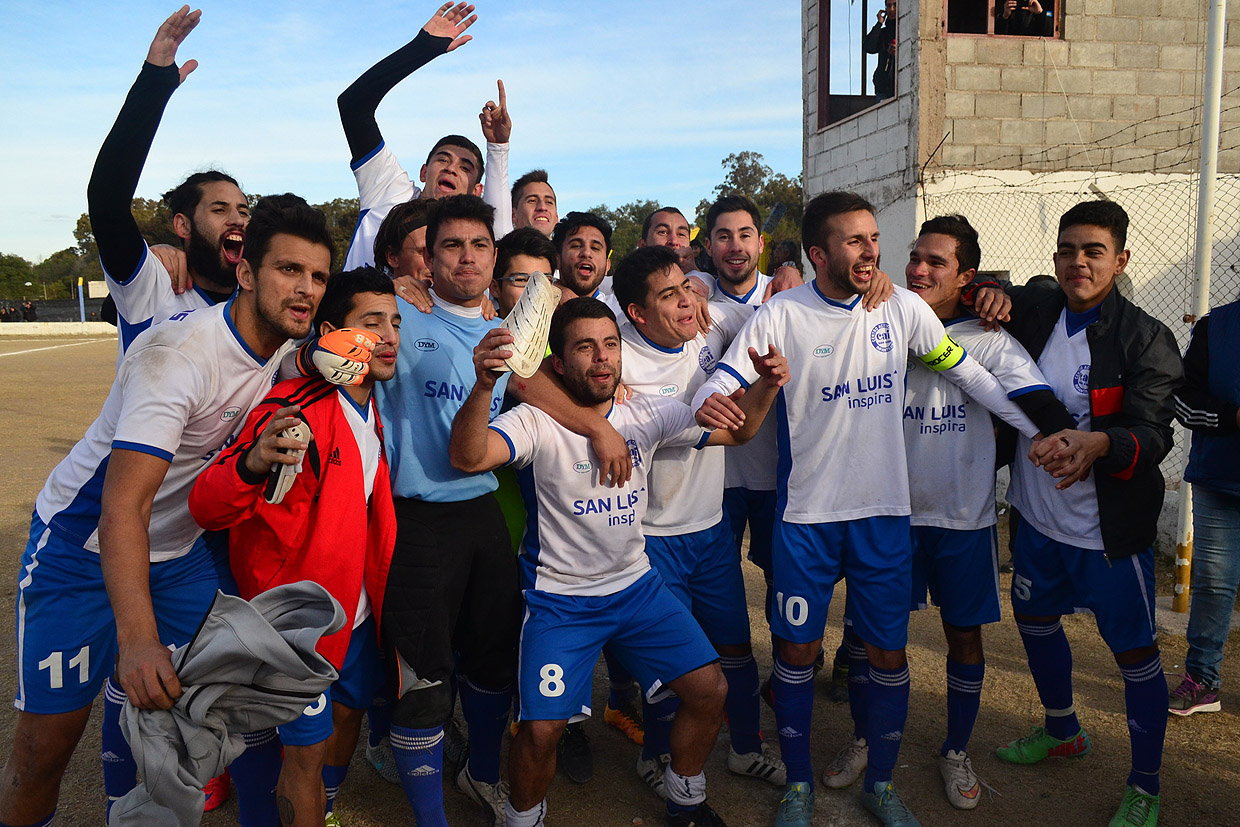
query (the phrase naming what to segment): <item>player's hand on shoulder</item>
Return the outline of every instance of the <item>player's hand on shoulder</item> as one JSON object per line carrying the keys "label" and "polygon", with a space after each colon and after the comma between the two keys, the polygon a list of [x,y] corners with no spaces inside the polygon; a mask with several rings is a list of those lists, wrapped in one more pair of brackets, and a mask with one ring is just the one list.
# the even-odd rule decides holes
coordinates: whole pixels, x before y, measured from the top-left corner
{"label": "player's hand on shoulder", "polygon": [[[174,64],[179,45],[198,24],[201,18],[201,10],[191,10],[186,4],[166,19],[159,28],[148,50],[146,61],[156,66],[169,66]],[[190,59],[179,67],[179,82],[184,82],[187,76],[197,68],[197,61]]]}
{"label": "player's hand on shoulder", "polygon": [[429,290],[429,286],[423,280],[411,275],[407,275],[393,279],[393,285],[396,295],[412,305],[422,313],[431,313],[434,305]]}
{"label": "player's hand on shoulder", "polygon": [[369,363],[375,347],[381,339],[370,331],[361,329],[341,328],[310,340],[298,349],[297,366],[302,375],[309,376],[317,373],[333,384],[351,386],[360,385],[369,370]]}
{"label": "player's hand on shoulder", "polygon": [[478,19],[474,13],[475,5],[462,2],[454,4],[450,2],[440,7],[437,11],[423,27],[423,31],[433,36],[453,38],[446,51],[451,52],[473,38],[463,33]]}
{"label": "player's hand on shoulder", "polygon": [[173,291],[176,295],[181,295],[192,287],[192,280],[188,272],[187,261],[184,251],[170,245],[158,244],[150,247],[150,251],[163,266],[169,274]]}
{"label": "player's hand on shoulder", "polygon": [[483,106],[479,115],[481,126],[481,130],[487,142],[492,143],[509,143],[513,124],[507,107],[505,86],[502,80],[497,80],[498,94],[498,102],[489,99]]}
{"label": "player's hand on shoulder", "polygon": [[625,404],[633,397],[634,393],[631,388],[626,385],[622,382],[618,382],[614,395],[614,402],[621,405]]}
{"label": "player's hand on shoulder", "polygon": [[1011,298],[999,287],[978,287],[973,296],[973,313],[979,317],[983,326],[988,330],[994,330],[999,328],[999,322],[1010,322],[1010,312],[1012,305]]}
{"label": "player's hand on shoulder", "polygon": [[[296,405],[279,408],[267,423],[254,444],[245,455],[246,468],[254,476],[265,475],[271,471],[273,465],[297,465],[313,437],[306,423],[296,415],[300,408]],[[306,435],[305,441],[284,436],[284,431],[299,425],[302,433]]]}
{"label": "player's hand on shoulder", "polygon": [[764,292],[763,302],[767,301],[772,295],[803,285],[804,280],[799,270],[790,266],[781,266],[774,273]]}
{"label": "player's hand on shoulder", "polygon": [[870,288],[862,299],[862,305],[866,311],[872,311],[888,300],[894,292],[894,284],[889,275],[875,266],[872,273]]}
{"label": "player's hand on shoulder", "polygon": [[122,687],[131,703],[139,709],[170,709],[182,693],[182,688],[171,662],[171,651],[156,638],[137,642],[119,644],[118,650],[117,673]]}
{"label": "player's hand on shoulder", "polygon": [[510,346],[514,340],[512,332],[505,328],[500,327],[489,330],[473,351],[473,360],[478,384],[487,389],[493,388],[499,377],[499,371],[505,367],[505,360],[513,356],[513,351]]}
{"label": "player's hand on shoulder", "polygon": [[745,394],[744,388],[739,388],[730,395],[726,395],[717,392],[708,396],[695,414],[695,419],[699,426],[710,429],[735,431],[742,427],[745,419],[745,414],[736,402]]}
{"label": "player's hand on shoulder", "polygon": [[692,295],[695,317],[699,331],[704,335],[709,333],[712,323],[711,315],[709,309],[709,301],[693,289]]}
{"label": "player's hand on shoulder", "polygon": [[590,437],[591,447],[598,458],[599,480],[600,485],[621,488],[625,486],[631,477],[632,471],[632,457],[628,443],[620,433],[605,418],[596,433]]}
{"label": "player's hand on shoulder", "polygon": [[768,352],[764,355],[760,354],[755,347],[748,348],[748,355],[756,371],[765,383],[776,388],[782,387],[790,380],[790,374],[787,359],[774,344],[768,344]]}

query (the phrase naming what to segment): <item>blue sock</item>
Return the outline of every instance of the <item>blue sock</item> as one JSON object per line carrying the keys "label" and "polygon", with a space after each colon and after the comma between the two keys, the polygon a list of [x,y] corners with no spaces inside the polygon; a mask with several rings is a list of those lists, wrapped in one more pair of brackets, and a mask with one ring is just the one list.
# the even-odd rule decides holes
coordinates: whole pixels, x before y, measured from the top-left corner
{"label": "blue sock", "polygon": [[0,822],[0,827],[49,827],[52,823],[56,813],[55,809],[47,817],[39,821],[29,825],[10,825]]}
{"label": "blue sock", "polygon": [[282,764],[282,746],[275,728],[244,735],[247,750],[230,764],[230,773],[237,792],[238,810],[238,820],[242,827],[278,827],[279,821],[276,800],[276,785]]}
{"label": "blue sock", "polygon": [[1074,709],[1072,683],[1072,653],[1061,624],[1058,620],[1052,623],[1018,621],[1017,626],[1024,644],[1031,673],[1046,712],[1045,727],[1050,736],[1063,741],[1074,737],[1081,728]]}
{"label": "blue sock", "polygon": [[330,765],[324,765],[322,775],[326,798],[325,813],[332,814],[334,807],[334,802],[339,792],[340,787],[345,779],[348,771],[348,766]]}
{"label": "blue sock", "polygon": [[500,757],[503,734],[507,727],[512,699],[512,687],[494,691],[481,688],[465,677],[459,681],[459,695],[469,734],[469,773],[475,780],[493,785],[500,781]]}
{"label": "blue sock", "polygon": [[721,657],[720,662],[728,687],[725,705],[733,750],[740,755],[759,752],[761,747],[759,682],[757,663],[750,653],[742,657]]}
{"label": "blue sock", "polygon": [[680,703],[678,696],[672,695],[653,704],[643,700],[644,736],[642,755],[643,759],[650,760],[662,755],[670,754],[670,734],[675,715]]}
{"label": "blue sock", "polygon": [[606,664],[609,680],[609,692],[608,705],[613,709],[623,709],[628,707],[628,692],[634,681],[633,676],[611,652],[609,647],[604,646],[603,655]]}
{"label": "blue sock", "polygon": [[876,782],[890,782],[898,756],[907,715],[910,689],[909,671],[907,665],[895,670],[884,670],[870,664],[870,676],[868,714],[869,724],[866,737],[869,753],[864,782],[866,792],[872,791]]}
{"label": "blue sock", "polygon": [[846,632],[844,639],[849,667],[848,680],[848,690],[850,711],[854,725],[854,739],[863,739],[867,737],[868,719],[868,695],[870,687],[870,665],[863,642],[850,632]]}
{"label": "blue sock", "polygon": [[965,752],[975,724],[980,705],[980,698],[985,672],[985,664],[965,664],[954,661],[949,657],[946,662],[948,711],[947,718],[947,737],[941,748],[941,754],[946,755],[949,750]]}
{"label": "blue sock", "polygon": [[1159,776],[1168,714],[1166,701],[1167,685],[1159,653],[1156,653],[1140,663],[1120,668],[1125,684],[1125,698],[1132,756],[1132,767],[1127,784],[1139,787],[1150,795],[1159,795]]}
{"label": "blue sock", "polygon": [[126,794],[137,785],[137,768],[132,752],[120,726],[120,718],[126,696],[123,690],[114,682],[112,676],[105,680],[101,754],[105,793],[107,797],[107,806],[109,814],[113,802]]}
{"label": "blue sock", "polygon": [[814,665],[793,666],[775,654],[772,681],[776,722],[779,734],[782,757],[787,767],[787,779],[789,783],[808,783],[813,790],[814,780],[810,751],[810,742],[814,688],[813,683]]}
{"label": "blue sock", "polygon": [[448,827],[444,811],[442,778],[443,764],[443,726],[424,729],[415,729],[392,724],[391,729],[391,743],[402,786],[414,812],[416,823],[419,827]]}
{"label": "blue sock", "polygon": [[383,739],[388,737],[391,724],[391,702],[385,697],[376,696],[367,710],[368,731],[368,746],[377,747]]}

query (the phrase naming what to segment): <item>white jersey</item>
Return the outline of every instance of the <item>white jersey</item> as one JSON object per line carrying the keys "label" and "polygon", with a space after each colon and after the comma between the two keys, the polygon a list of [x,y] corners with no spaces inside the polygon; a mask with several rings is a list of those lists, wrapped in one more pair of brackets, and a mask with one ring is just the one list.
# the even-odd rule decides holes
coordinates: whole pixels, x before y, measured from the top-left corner
{"label": "white jersey", "polygon": [[[1064,490],[1055,490],[1058,481],[1045,471],[1034,467],[1027,457],[1031,444],[1030,438],[1022,437],[1018,442],[1016,459],[1013,465],[1010,501],[1039,532],[1054,540],[1080,548],[1103,550],[1103,544],[1094,474]],[[1091,426],[1089,386],[1091,359],[1085,327],[1069,334],[1066,308],[1061,314],[1037,363],[1056,394],[1076,420],[1078,430],[1089,431]]]}
{"label": "white jersey", "polygon": [[[378,420],[373,395],[369,398],[364,406],[358,406],[343,387],[338,387],[338,400],[345,418],[349,425],[357,445],[362,464],[366,500],[369,504],[380,464],[380,459],[383,449],[376,424]],[[364,587],[360,592],[353,628],[360,626],[371,613],[370,599]]]}
{"label": "white jersey", "polygon": [[36,502],[38,517],[63,539],[97,553],[102,490],[110,452],[115,448],[144,452],[171,463],[152,505],[149,528],[151,562],[167,561],[186,554],[202,532],[188,510],[188,495],[199,473],[215,459],[217,452],[233,442],[249,411],[271,391],[281,359],[294,343],[285,343],[270,359],[262,360],[244,343],[231,319],[232,300],[216,307],[179,313],[140,336],[127,353],[97,420],[50,475]]}
{"label": "white jersey", "polygon": [[172,289],[171,276],[145,242],[142,257],[134,272],[119,277],[104,269],[105,279],[117,308],[118,344],[118,368],[129,346],[140,333],[178,313],[212,306],[217,302],[195,285],[178,296]]}
{"label": "white jersey", "polygon": [[[373,152],[351,165],[357,183],[359,195],[359,217],[344,264],[345,271],[374,264],[374,242],[382,222],[394,207],[420,197],[421,190],[410,178],[392,151],[387,148],[385,140]],[[511,197],[508,187],[507,165],[509,145],[487,142],[483,198],[496,210],[493,231],[497,239],[511,229]]]}
{"label": "white jersey", "polygon": [[533,503],[527,494],[528,524],[521,551],[523,566],[534,567],[534,588],[551,593],[578,595],[610,595],[634,583],[650,568],[641,524],[648,506],[648,478],[652,454],[659,448],[705,444],[710,433],[695,424],[693,414],[683,403],[640,394],[624,405],[613,406],[606,417],[628,443],[633,461],[632,477],[623,489],[599,485],[596,458],[591,454],[589,440],[562,427],[542,411],[523,403],[493,420],[490,427],[502,435],[513,453],[510,463],[532,478]]}
{"label": "white jersey", "polygon": [[998,382],[951,340],[929,306],[914,293],[897,286],[891,298],[873,311],[865,311],[857,295],[845,303],[823,296],[815,281],[776,295],[759,308],[734,341],[715,374],[694,396],[695,410],[712,391],[727,394],[758,379],[746,352],[750,346],[765,353],[768,343],[776,345],[788,360],[792,379],[781,389],[776,411],[779,440],[776,513],[786,522],[809,524],[911,514],[902,420],[907,355],[911,352],[966,387],[969,393],[1029,435],[1037,432],[1032,423],[1009,401]]}
{"label": "white jersey", "polygon": [[[776,472],[778,456],[774,415],[770,415],[763,423],[753,438],[743,445],[726,448],[725,488],[742,488],[753,491],[773,491],[776,487]],[[742,296],[735,296],[722,289],[716,280],[711,283],[712,289],[709,307],[713,319],[721,315],[750,314],[762,305],[765,292],[773,278],[758,272],[755,287]]]}
{"label": "white jersey", "polygon": [[[690,446],[663,447],[654,454],[649,470],[649,506],[642,524],[646,534],[656,536],[677,536],[710,528],[722,519],[724,448],[718,445],[697,450]],[[674,399],[687,403],[714,370],[718,359],[727,348],[739,325],[730,326],[718,319],[707,336],[701,335],[677,348],[665,348],[650,341],[628,320],[621,324],[623,383],[636,393]]]}
{"label": "white jersey", "polygon": [[[904,431],[910,481],[912,525],[964,530],[984,528],[996,524],[994,493],[996,448],[990,413],[955,385],[914,359],[909,359],[904,408]],[[974,316],[948,321],[945,326],[953,338],[998,380],[1011,400],[1034,390],[1051,389],[1025,349],[1005,330],[986,331]]]}

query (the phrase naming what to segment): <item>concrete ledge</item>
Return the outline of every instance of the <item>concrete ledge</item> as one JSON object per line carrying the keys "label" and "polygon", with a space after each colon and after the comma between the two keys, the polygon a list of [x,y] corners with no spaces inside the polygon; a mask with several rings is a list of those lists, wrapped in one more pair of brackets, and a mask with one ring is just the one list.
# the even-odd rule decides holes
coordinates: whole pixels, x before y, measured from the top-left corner
{"label": "concrete ledge", "polygon": [[18,322],[0,324],[0,337],[28,337],[87,336],[117,336],[117,328],[105,322]]}

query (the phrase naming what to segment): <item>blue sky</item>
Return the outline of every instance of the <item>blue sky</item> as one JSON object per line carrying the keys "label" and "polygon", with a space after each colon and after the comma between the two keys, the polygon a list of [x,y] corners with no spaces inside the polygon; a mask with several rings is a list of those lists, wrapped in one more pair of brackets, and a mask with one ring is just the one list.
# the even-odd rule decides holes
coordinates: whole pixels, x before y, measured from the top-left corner
{"label": "blue sky", "polygon": [[[562,211],[648,198],[691,210],[722,179],[720,160],[733,151],[757,150],[776,171],[795,176],[801,169],[801,4],[788,0],[759,2],[525,2],[494,0],[479,4],[472,42],[432,62],[388,94],[377,116],[388,143],[414,173],[435,138],[458,131],[482,142],[476,114],[503,78],[514,122],[510,166],[513,177],[535,166],[549,169]],[[199,167],[218,165],[234,174],[248,192],[294,191],[314,202],[357,195],[334,99],[360,72],[413,37],[437,6],[411,2],[239,2],[226,0],[204,7],[202,22],[181,47],[177,62],[196,57],[200,64],[169,104],[136,194],[152,199]],[[73,244],[72,228],[85,207],[85,191],[94,157],[139,69],[154,32],[175,6],[138,0],[123,3],[73,2],[45,4],[0,0],[0,110],[6,114],[0,145],[0,251],[36,260]]]}

